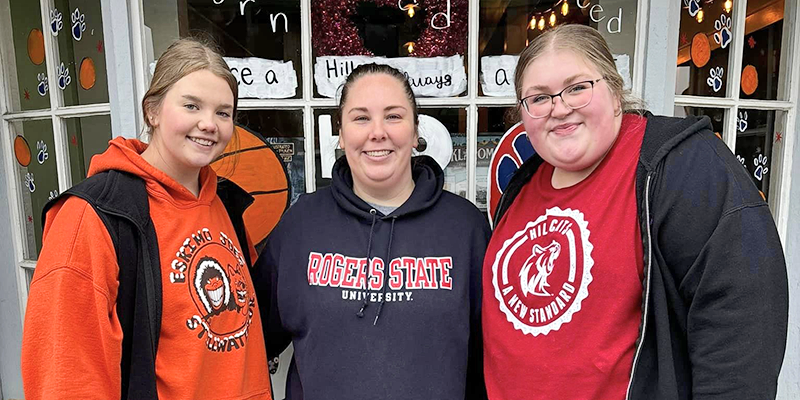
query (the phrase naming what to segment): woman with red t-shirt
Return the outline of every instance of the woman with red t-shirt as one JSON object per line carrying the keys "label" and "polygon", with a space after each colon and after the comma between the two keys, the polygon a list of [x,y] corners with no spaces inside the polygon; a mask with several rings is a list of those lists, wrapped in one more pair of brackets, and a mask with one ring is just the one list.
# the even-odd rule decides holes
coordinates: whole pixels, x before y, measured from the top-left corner
{"label": "woman with red t-shirt", "polygon": [[767,204],[728,147],[714,135],[708,118],[669,118],[633,111],[639,103],[625,90],[607,43],[595,29],[578,25],[564,25],[539,36],[521,54],[514,78],[521,118],[536,154],[523,164],[506,188],[493,220],[497,222],[484,262],[483,322],[486,383],[489,399],[643,399],[774,398],[785,347],[788,310],[788,285],[783,251]]}

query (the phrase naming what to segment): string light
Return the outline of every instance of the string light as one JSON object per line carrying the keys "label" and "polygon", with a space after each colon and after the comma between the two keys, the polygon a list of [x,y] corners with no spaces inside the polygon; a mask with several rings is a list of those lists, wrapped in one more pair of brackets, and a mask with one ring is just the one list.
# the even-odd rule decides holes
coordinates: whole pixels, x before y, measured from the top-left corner
{"label": "string light", "polygon": [[403,0],[398,0],[398,5],[400,9],[406,11],[409,17],[409,18],[413,18],[416,12],[415,9],[419,7],[416,0],[415,0],[411,3],[405,5],[401,5],[402,1]]}
{"label": "string light", "polygon": [[549,18],[549,23],[551,27],[554,26],[555,26],[557,21],[555,12],[551,12],[551,14]]}
{"label": "string light", "polygon": [[408,42],[403,46],[406,46],[407,50],[409,54],[413,53],[414,49],[414,42]]}
{"label": "string light", "polygon": [[538,29],[540,30],[544,30],[545,26],[545,20],[543,16],[542,16],[538,23]]}
{"label": "string light", "polygon": [[564,0],[562,4],[561,10],[561,14],[564,16],[566,16],[569,12],[569,8],[568,1],[566,0]]}
{"label": "string light", "polygon": [[696,15],[696,19],[698,23],[702,23],[704,18],[704,12],[702,8],[701,7]]}
{"label": "string light", "polygon": [[730,13],[732,9],[732,0],[726,0],[724,4],[724,8],[727,13]]}
{"label": "string light", "polygon": [[535,15],[531,19],[530,23],[529,25],[531,30],[534,30],[536,27],[537,20]]}
{"label": "string light", "polygon": [[415,14],[414,8],[416,7],[410,6],[408,9],[408,14],[409,18],[413,18]]}

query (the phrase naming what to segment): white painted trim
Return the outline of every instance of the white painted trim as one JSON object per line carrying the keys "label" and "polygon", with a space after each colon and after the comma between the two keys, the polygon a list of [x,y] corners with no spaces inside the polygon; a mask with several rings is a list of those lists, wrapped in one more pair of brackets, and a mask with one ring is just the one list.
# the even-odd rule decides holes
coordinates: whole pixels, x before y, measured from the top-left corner
{"label": "white painted trim", "polygon": [[[302,98],[305,103],[303,118],[303,123],[305,139],[304,145],[305,149],[305,172],[306,192],[309,193],[316,191],[315,166],[315,148],[314,144],[315,134],[314,128],[315,124],[312,104],[308,100],[312,99],[313,95],[313,65],[312,42],[311,11],[311,0],[301,0],[301,44]],[[335,101],[331,99],[332,107],[336,106]]]}
{"label": "white painted trim", "polygon": [[477,108],[475,104],[478,94],[479,60],[479,41],[480,7],[479,0],[470,0],[468,8],[468,31],[467,50],[468,69],[467,74],[468,85],[467,96],[470,104],[466,108],[466,148],[467,156],[465,161],[467,169],[467,199],[474,203],[476,198],[477,188],[476,170],[477,160],[477,131],[478,117]]}
{"label": "white painted trim", "polygon": [[645,65],[644,60],[644,55],[647,51],[647,35],[648,29],[646,17],[649,11],[649,1],[645,0],[639,0],[637,3],[636,28],[635,33],[635,53],[633,59],[632,82],[632,93],[636,96],[641,98],[643,96]]}

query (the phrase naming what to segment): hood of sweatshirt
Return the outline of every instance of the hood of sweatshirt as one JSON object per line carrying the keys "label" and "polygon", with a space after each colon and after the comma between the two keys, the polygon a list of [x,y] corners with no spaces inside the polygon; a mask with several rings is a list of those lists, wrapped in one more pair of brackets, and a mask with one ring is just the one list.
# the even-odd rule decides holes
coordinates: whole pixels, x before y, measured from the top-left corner
{"label": "hood of sweatshirt", "polygon": [[[411,196],[399,207],[392,213],[392,217],[400,217],[424,211],[436,204],[443,191],[444,175],[442,170],[433,158],[426,156],[412,157],[412,176],[415,186]],[[373,208],[353,192],[353,180],[350,167],[345,157],[340,157],[334,165],[333,169],[331,190],[335,200],[340,207],[349,213],[358,217],[366,223],[370,223],[373,217],[370,212]]]}
{"label": "hood of sweatshirt", "polygon": [[109,148],[104,152],[92,157],[88,174],[90,176],[109,170],[116,170],[126,172],[138,176],[145,181],[148,192],[152,195],[168,199],[178,206],[187,206],[199,203],[210,203],[216,197],[217,183],[217,177],[213,169],[207,166],[202,168],[200,172],[200,192],[197,197],[185,187],[164,172],[154,167],[141,157],[141,153],[147,148],[147,144],[135,139],[128,139],[117,137],[109,142]]}

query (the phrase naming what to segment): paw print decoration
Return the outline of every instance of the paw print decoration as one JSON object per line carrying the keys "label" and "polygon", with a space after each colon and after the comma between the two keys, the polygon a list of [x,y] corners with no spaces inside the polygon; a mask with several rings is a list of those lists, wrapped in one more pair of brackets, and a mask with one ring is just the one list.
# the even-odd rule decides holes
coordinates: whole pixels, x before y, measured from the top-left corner
{"label": "paw print decoration", "polygon": [[700,9],[700,5],[698,0],[683,0],[684,4],[687,9],[689,14],[692,18],[696,16]]}
{"label": "paw print decoration", "polygon": [[58,36],[59,31],[63,28],[63,17],[61,12],[57,9],[52,9],[49,14],[50,20],[50,29],[53,36]]}
{"label": "paw print decoration", "polygon": [[768,157],[760,153],[753,161],[755,167],[754,176],[758,181],[762,181],[763,177],[767,174],[769,170],[767,166],[768,162]]}
{"label": "paw print decoration", "polygon": [[57,190],[51,190],[48,195],[48,201],[49,201],[57,197],[59,194]]}
{"label": "paw print decoration", "polygon": [[709,74],[709,78],[707,78],[707,83],[709,87],[711,87],[714,92],[719,92],[722,88],[723,83],[722,78],[725,70],[721,67],[715,67],[710,69]]}
{"label": "paw print decoration", "polygon": [[77,41],[81,41],[83,33],[86,29],[85,14],[80,12],[79,8],[75,8],[75,9],[71,15],[72,27],[71,31],[73,38]]}
{"label": "paw print decoration", "polygon": [[748,126],[748,115],[746,111],[742,112],[740,111],[736,120],[736,124],[738,132],[744,132],[747,130]]}
{"label": "paw print decoration", "polygon": [[58,78],[57,80],[59,88],[63,90],[70,84],[71,80],[69,74],[69,70],[62,61],[59,66],[56,70]]}
{"label": "paw print decoration", "polygon": [[40,165],[44,163],[49,157],[49,154],[47,149],[47,145],[44,141],[40,140],[38,141],[37,142],[37,149],[38,151],[37,156],[37,160]]}
{"label": "paw print decoration", "polygon": [[38,80],[37,91],[40,96],[45,96],[47,93],[49,88],[48,86],[47,75],[44,73],[40,73],[36,76]]}
{"label": "paw print decoration", "polygon": [[732,40],[731,25],[731,18],[726,16],[727,15],[722,14],[719,19],[714,22],[714,26],[716,31],[713,36],[716,43],[720,45],[720,47],[724,49],[729,45]]}
{"label": "paw print decoration", "polygon": [[28,172],[25,177],[25,186],[29,191],[30,193],[34,193],[36,189],[35,183],[34,180],[35,179],[33,173]]}
{"label": "paw print decoration", "polygon": [[737,160],[742,164],[742,166],[746,168],[746,163],[745,158],[739,155],[736,155]]}

